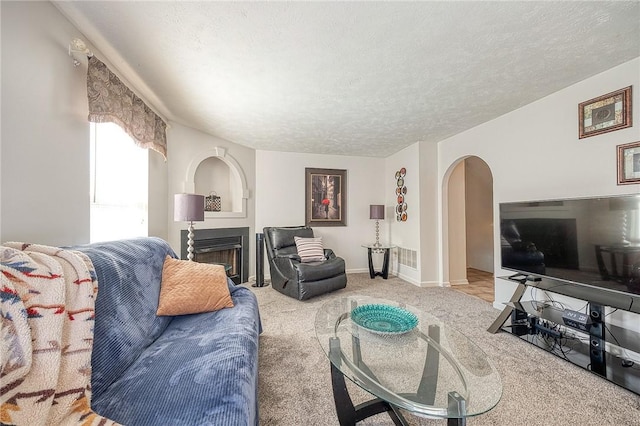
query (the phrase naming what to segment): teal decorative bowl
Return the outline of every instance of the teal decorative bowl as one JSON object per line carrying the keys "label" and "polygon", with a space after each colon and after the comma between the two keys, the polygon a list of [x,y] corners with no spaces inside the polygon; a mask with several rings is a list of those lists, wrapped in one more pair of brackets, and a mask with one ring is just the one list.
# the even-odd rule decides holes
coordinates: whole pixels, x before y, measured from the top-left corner
{"label": "teal decorative bowl", "polygon": [[375,333],[386,334],[399,334],[408,332],[417,326],[418,322],[417,316],[405,309],[389,305],[381,304],[365,304],[357,307],[351,311],[351,320],[357,325]]}

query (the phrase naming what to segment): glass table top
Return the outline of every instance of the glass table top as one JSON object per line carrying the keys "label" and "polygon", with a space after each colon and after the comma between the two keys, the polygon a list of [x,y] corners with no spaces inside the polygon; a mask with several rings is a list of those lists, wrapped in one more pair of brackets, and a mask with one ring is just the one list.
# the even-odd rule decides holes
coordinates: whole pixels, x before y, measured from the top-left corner
{"label": "glass table top", "polygon": [[360,246],[364,248],[379,249],[391,249],[397,247],[396,245],[390,244],[383,244],[381,243],[380,245],[376,246],[375,243],[370,243],[372,244],[363,244]]}
{"label": "glass table top", "polygon": [[[317,311],[315,321],[316,337],[331,363],[346,377],[365,390],[395,406],[408,410],[415,414],[433,418],[469,417],[487,412],[499,402],[502,394],[502,384],[499,374],[484,352],[468,338],[436,318],[416,308],[392,301],[363,296],[350,296],[329,301]],[[463,415],[451,411],[451,394],[465,400]],[[374,312],[383,309],[382,318],[372,314],[371,318],[361,318],[371,307]],[[391,310],[391,316],[387,318],[391,325],[385,324],[386,310]],[[354,320],[351,314],[355,308]]]}

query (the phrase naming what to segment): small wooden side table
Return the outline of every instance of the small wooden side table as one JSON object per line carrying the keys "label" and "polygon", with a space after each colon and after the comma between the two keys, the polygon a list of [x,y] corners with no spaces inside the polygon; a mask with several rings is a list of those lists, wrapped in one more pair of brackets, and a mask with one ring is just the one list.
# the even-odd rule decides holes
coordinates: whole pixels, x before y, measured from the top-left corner
{"label": "small wooden side table", "polygon": [[[373,280],[376,276],[380,276],[384,279],[388,279],[389,267],[390,249],[397,247],[394,245],[390,245],[382,244],[378,246],[374,244],[365,244],[361,246],[368,249],[368,261],[370,276]],[[373,265],[372,254],[374,253],[384,253],[383,263],[382,267],[382,271],[375,271]]]}

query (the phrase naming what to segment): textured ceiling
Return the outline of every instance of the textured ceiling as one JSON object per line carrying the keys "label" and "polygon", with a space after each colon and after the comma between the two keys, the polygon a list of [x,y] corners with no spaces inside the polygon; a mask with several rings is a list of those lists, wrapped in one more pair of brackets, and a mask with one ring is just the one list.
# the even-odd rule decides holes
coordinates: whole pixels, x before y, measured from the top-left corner
{"label": "textured ceiling", "polygon": [[640,55],[640,2],[211,2],[76,1],[54,3],[125,78],[168,119],[255,149],[386,157],[418,141],[438,142]]}

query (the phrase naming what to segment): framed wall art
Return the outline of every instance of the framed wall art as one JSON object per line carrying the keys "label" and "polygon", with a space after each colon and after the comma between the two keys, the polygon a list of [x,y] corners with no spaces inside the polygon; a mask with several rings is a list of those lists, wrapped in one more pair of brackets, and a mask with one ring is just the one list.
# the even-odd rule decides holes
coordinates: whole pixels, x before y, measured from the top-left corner
{"label": "framed wall art", "polygon": [[346,226],[346,206],[347,170],[329,169],[305,168],[305,220],[306,226]]}
{"label": "framed wall art", "polygon": [[584,102],[579,104],[579,139],[614,131],[632,126],[632,86],[630,86]]}
{"label": "framed wall art", "polygon": [[407,188],[405,184],[406,168],[402,167],[400,170],[396,171],[395,176],[397,186],[396,191],[397,202],[395,210],[396,214],[396,220],[400,222],[406,222],[408,218],[407,212],[408,206],[405,197],[407,192]]}
{"label": "framed wall art", "polygon": [[631,184],[640,184],[640,141],[621,145],[617,145],[617,165],[618,185]]}

